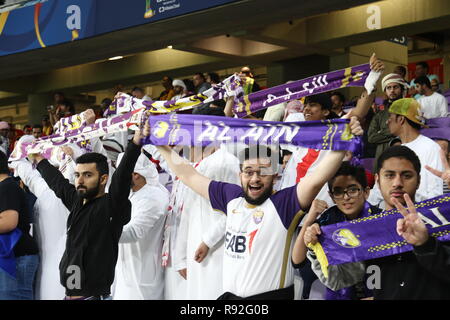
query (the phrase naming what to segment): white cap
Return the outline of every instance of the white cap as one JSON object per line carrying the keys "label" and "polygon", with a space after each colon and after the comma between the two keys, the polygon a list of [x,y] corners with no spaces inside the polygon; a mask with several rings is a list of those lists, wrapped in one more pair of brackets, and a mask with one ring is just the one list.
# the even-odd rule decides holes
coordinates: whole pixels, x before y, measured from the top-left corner
{"label": "white cap", "polygon": [[[146,179],[146,184],[152,185],[156,185],[159,184],[159,177],[158,172],[154,164],[150,161],[146,155],[142,154],[141,154],[138,159],[134,168],[133,172],[137,173],[142,176]],[[118,157],[116,165],[118,167],[123,157],[124,153],[120,153]]]}
{"label": "white cap", "polygon": [[172,86],[176,87],[174,86],[179,86],[184,88],[186,90],[187,88],[183,81],[179,79],[175,79],[174,81],[173,79]]}

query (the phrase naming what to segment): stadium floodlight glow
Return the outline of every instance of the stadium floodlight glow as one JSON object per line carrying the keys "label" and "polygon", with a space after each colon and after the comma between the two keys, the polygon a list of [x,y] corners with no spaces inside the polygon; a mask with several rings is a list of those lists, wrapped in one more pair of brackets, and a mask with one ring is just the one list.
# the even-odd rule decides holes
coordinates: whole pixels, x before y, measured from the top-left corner
{"label": "stadium floodlight glow", "polygon": [[112,57],[107,60],[111,61],[118,60],[120,59],[123,59],[123,56],[114,56],[116,57]]}

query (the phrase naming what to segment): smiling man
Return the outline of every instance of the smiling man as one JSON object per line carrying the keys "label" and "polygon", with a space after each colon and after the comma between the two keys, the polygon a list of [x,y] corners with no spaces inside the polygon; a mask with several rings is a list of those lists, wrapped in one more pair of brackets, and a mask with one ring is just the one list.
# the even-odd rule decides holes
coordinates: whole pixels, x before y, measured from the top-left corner
{"label": "smiling man", "polygon": [[[223,288],[225,292],[219,299],[293,299],[294,295],[293,279],[294,274],[292,266],[288,263],[293,233],[301,217],[300,211],[308,208],[320,189],[334,174],[345,155],[345,151],[330,151],[316,171],[294,186],[273,193],[273,187],[276,180],[278,156],[269,147],[259,146],[251,146],[243,150],[240,155],[241,167],[240,179],[241,186],[212,180],[200,174],[186,161],[166,146],[157,147],[170,168],[184,184],[210,201],[213,208],[227,214],[225,237]],[[355,116],[350,122],[351,133],[361,135],[362,130]]]}

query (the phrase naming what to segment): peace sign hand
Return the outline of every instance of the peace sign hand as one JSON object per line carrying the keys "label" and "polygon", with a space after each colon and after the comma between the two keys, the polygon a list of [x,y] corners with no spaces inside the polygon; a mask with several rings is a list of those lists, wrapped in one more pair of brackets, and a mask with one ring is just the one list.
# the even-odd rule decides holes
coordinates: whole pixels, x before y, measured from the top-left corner
{"label": "peace sign hand", "polygon": [[427,165],[425,165],[425,168],[432,173],[437,176],[444,180],[447,184],[448,185],[450,185],[450,167],[449,163],[446,158],[445,154],[443,150],[440,150],[440,154],[441,160],[444,166],[444,171],[440,171],[436,169],[432,168]]}
{"label": "peace sign hand", "polygon": [[406,208],[395,198],[390,198],[398,210],[403,216],[404,218],[397,220],[397,233],[401,236],[410,244],[414,246],[419,246],[424,244],[429,238],[428,231],[424,223],[421,219],[414,206],[414,204],[408,194],[404,193],[404,198],[408,207]]}

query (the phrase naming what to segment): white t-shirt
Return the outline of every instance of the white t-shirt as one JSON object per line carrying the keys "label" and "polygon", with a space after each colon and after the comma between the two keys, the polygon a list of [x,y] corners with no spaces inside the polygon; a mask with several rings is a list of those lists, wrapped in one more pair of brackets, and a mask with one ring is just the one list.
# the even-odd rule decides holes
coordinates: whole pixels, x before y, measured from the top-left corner
{"label": "white t-shirt", "polygon": [[[421,177],[420,184],[415,197],[416,202],[425,200],[439,196],[443,194],[443,183],[442,179],[434,175],[425,168],[425,164],[438,170],[443,171],[444,167],[440,158],[440,146],[435,142],[426,136],[420,135],[413,141],[402,145],[408,147],[416,153],[420,161],[421,167],[420,175]],[[384,209],[384,200],[377,183],[371,191],[368,201],[373,205],[381,205]]]}
{"label": "white t-shirt", "polygon": [[[248,204],[245,200],[242,187],[238,185],[212,181],[209,187],[209,196],[212,207],[227,214],[224,257],[223,262],[223,288],[225,292],[230,292],[241,297],[246,297],[278,289],[285,288],[293,284],[294,278],[294,270],[290,261],[295,227],[295,217],[300,210],[300,206],[296,192],[296,186],[276,192],[262,204],[258,206]],[[284,252],[288,249],[288,255],[284,258]]]}
{"label": "white t-shirt", "polygon": [[420,103],[424,118],[429,119],[443,117],[447,117],[448,111],[448,104],[446,98],[442,95],[436,92],[429,96],[422,95],[417,101]]}
{"label": "white t-shirt", "polygon": [[443,194],[443,184],[442,179],[429,172],[425,167],[425,164],[440,171],[444,171],[444,167],[440,157],[440,153],[441,147],[433,140],[423,135],[420,135],[413,141],[402,145],[407,147],[414,151],[418,156],[421,164],[421,173],[420,171],[421,181],[417,193],[424,196],[426,200]]}

